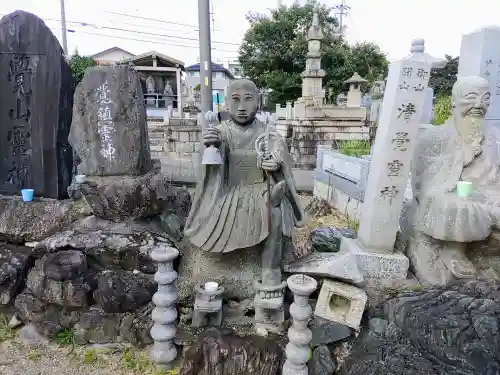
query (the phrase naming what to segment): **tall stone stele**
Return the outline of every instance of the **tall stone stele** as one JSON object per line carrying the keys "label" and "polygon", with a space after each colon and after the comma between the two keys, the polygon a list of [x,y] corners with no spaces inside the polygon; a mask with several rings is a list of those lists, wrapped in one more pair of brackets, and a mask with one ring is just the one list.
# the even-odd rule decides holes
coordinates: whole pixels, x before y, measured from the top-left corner
{"label": "tall stone stele", "polygon": [[136,71],[130,66],[108,66],[94,67],[87,70],[83,79],[76,89],[74,98],[73,119],[69,136],[69,140],[81,162],[78,166],[78,172],[88,176],[106,176],[139,175],[147,173],[151,168],[151,164],[149,140],[147,132],[146,113],[140,82]]}
{"label": "tall stone stele", "polygon": [[22,11],[16,11],[0,19],[0,194],[18,194],[22,188],[33,188],[37,196],[59,199],[67,196],[66,190],[71,181],[72,167],[72,152],[67,140],[71,122],[72,94],[71,74],[62,49],[56,38],[42,20],[33,14]]}

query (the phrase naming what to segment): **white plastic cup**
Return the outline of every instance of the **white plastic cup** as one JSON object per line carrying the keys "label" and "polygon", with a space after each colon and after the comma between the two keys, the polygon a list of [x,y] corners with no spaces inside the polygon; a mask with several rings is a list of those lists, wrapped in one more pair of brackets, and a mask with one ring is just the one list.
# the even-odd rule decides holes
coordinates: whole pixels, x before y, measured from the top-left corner
{"label": "white plastic cup", "polygon": [[457,195],[460,197],[468,197],[472,195],[473,193],[473,185],[471,182],[465,181],[458,181],[456,186],[457,190]]}

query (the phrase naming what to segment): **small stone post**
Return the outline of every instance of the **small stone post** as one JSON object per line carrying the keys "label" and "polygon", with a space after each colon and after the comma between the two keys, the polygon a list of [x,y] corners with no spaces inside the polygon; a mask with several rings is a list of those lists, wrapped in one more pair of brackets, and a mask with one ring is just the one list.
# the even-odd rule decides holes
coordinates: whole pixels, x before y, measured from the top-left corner
{"label": "small stone post", "polygon": [[177,278],[177,272],[173,270],[173,260],[177,258],[179,254],[178,250],[163,243],[159,243],[151,254],[152,259],[158,263],[158,270],[153,278],[158,284],[158,290],[153,296],[153,303],[156,305],[152,312],[152,319],[154,323],[150,333],[154,341],[154,345],[151,351],[151,357],[158,367],[165,370],[171,369],[172,363],[176,357],[177,351],[173,343],[177,328],[176,326],[177,312],[175,304],[177,300],[177,292],[175,282]]}
{"label": "small stone post", "polygon": [[308,326],[308,321],[312,314],[312,309],[308,303],[309,296],[317,287],[317,281],[311,277],[304,275],[298,274],[292,276],[287,279],[288,288],[294,293],[294,302],[290,307],[290,313],[293,319],[292,325],[288,331],[289,342],[286,347],[286,360],[283,369],[282,375],[308,375],[308,370],[307,363],[310,356],[310,350],[309,343],[312,338],[312,333]]}

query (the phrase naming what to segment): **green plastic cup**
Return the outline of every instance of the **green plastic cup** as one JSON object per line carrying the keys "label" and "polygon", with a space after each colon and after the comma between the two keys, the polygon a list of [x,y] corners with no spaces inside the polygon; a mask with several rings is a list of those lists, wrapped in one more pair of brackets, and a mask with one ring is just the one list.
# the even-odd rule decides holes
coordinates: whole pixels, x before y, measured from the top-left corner
{"label": "green plastic cup", "polygon": [[472,195],[473,191],[473,185],[471,182],[465,181],[458,181],[456,186],[457,188],[457,195],[460,197],[468,197]]}

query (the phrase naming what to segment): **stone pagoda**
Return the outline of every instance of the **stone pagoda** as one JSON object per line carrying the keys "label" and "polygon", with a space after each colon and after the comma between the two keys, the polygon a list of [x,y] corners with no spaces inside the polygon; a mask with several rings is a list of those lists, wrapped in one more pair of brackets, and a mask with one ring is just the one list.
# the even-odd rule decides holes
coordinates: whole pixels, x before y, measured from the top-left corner
{"label": "stone pagoda", "polygon": [[297,103],[303,103],[307,106],[314,105],[318,106],[318,100],[321,104],[325,95],[322,85],[323,77],[326,75],[325,71],[321,68],[321,52],[320,54],[321,42],[324,37],[322,30],[319,23],[319,18],[317,9],[314,9],[312,24],[308,31],[308,50],[305,71],[301,74],[302,80],[302,97],[298,99]]}
{"label": "stone pagoda", "polygon": [[[325,94],[322,81],[326,73],[321,67],[321,45],[324,35],[320,25],[318,9],[314,9],[312,23],[307,33],[308,45],[308,51],[306,59],[306,68],[302,74],[302,96],[293,103],[287,101],[285,109],[278,104],[276,110],[277,119],[276,130],[279,134],[287,139],[294,162],[294,167],[309,170],[315,169],[316,163],[317,145],[324,145],[329,148],[335,141],[347,139],[369,139],[369,129],[367,125],[367,109],[361,106],[361,98],[358,105],[351,105],[343,107],[332,104],[324,104]],[[358,74],[351,78],[365,82]],[[350,94],[356,94],[355,87],[350,86],[354,91]]]}

